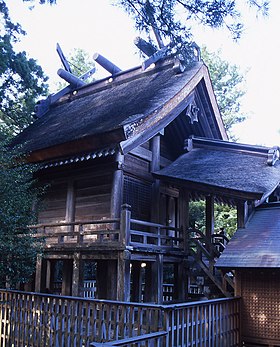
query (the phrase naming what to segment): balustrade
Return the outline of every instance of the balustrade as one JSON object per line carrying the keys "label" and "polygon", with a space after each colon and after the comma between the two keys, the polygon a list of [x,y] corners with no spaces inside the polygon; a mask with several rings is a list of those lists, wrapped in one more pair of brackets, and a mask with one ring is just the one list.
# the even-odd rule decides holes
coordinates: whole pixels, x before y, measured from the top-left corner
{"label": "balustrade", "polygon": [[155,305],[103,300],[92,300],[79,298],[1,290],[0,295],[0,346],[21,346],[38,347],[42,346],[59,347],[87,347],[102,343],[114,346],[137,346],[137,341],[148,341],[153,338],[160,342],[159,346],[175,347],[180,346],[204,346],[231,347],[240,345],[240,298],[221,299],[172,305]]}
{"label": "balustrade", "polygon": [[121,218],[84,221],[66,222],[44,224],[40,224],[29,227],[34,233],[35,237],[41,237],[45,238],[46,248],[59,247],[76,247],[80,248],[85,247],[98,247],[102,246],[114,248],[135,247],[142,247],[154,249],[161,249],[162,251],[173,250],[184,250],[184,241],[181,229],[140,220],[132,219],[128,205],[124,205],[121,214]]}

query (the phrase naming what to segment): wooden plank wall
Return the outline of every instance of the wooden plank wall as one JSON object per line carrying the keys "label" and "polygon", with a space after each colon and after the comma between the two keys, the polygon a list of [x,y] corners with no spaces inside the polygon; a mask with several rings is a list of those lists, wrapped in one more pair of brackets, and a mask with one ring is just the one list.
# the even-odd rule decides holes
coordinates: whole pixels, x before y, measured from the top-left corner
{"label": "wooden plank wall", "polygon": [[39,223],[54,223],[66,220],[65,219],[66,210],[67,190],[68,185],[66,181],[64,182],[57,182],[52,184],[47,188],[47,192],[42,203],[41,209],[39,213],[39,218],[38,216]]}
{"label": "wooden plank wall", "polygon": [[94,168],[91,164],[82,168],[65,167],[58,169],[53,173],[51,173],[48,181],[49,187],[42,203],[42,208],[39,214],[38,221],[40,224],[49,223],[56,223],[66,221],[77,221],[110,218],[110,212],[112,181],[113,173],[114,169],[112,164],[107,166],[97,164]]}
{"label": "wooden plank wall", "polygon": [[95,219],[98,220],[106,217],[110,219],[110,200],[111,196],[112,174],[110,173],[102,173],[102,176],[96,177],[92,177],[82,178],[78,179],[75,183],[76,196],[75,209],[75,220],[91,220]]}

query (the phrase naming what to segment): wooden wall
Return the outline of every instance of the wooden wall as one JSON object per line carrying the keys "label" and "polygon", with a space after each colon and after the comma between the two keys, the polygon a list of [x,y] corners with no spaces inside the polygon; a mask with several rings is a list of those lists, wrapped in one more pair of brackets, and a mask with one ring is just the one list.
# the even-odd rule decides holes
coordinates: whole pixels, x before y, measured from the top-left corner
{"label": "wooden wall", "polygon": [[42,182],[47,183],[48,187],[42,203],[42,207],[38,219],[38,223],[53,223],[65,221],[90,220],[106,218],[110,218],[112,180],[114,169],[113,163],[104,166],[103,162],[99,163],[97,159],[94,167],[92,162],[87,165],[68,166],[66,165],[56,169],[42,172],[41,178]]}
{"label": "wooden wall", "polygon": [[110,201],[111,193],[112,177],[112,173],[102,173],[102,176],[92,177],[78,178],[75,182],[75,192],[76,196],[75,201],[75,220],[84,220],[101,219],[105,217],[110,218]]}
{"label": "wooden wall", "polygon": [[243,339],[249,343],[255,343],[254,346],[260,344],[268,346],[280,345],[280,293],[279,289],[280,285],[280,269],[243,269],[236,272],[237,286],[237,293],[235,294],[242,296],[242,314],[241,318]]}

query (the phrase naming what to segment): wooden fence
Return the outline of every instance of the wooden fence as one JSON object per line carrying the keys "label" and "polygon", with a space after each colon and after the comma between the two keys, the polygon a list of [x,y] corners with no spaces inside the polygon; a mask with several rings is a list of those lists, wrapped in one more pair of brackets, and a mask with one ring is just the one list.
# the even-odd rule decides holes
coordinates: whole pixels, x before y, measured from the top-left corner
{"label": "wooden fence", "polygon": [[[150,337],[154,338],[156,332],[157,345],[173,347],[186,346],[223,347],[239,346],[239,330],[240,303],[239,298],[233,298],[221,299],[172,305],[158,305],[131,303],[103,300],[97,300],[13,291],[0,290],[0,347],[21,347],[25,346],[32,347],[48,346],[53,347],[88,347],[98,343],[110,342],[110,346],[149,346]],[[131,343],[131,337],[142,342]],[[129,342],[122,344],[121,340],[126,341],[128,338]]]}

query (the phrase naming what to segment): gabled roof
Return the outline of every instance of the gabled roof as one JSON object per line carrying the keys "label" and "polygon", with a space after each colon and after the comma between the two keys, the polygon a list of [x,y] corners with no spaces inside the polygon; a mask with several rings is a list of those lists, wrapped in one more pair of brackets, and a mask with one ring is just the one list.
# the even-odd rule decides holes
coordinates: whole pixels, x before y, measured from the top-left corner
{"label": "gabled roof", "polygon": [[142,71],[141,67],[118,73],[113,77],[101,80],[81,88],[74,93],[70,93],[64,96],[50,108],[48,112],[17,136],[14,144],[25,143],[25,151],[32,152],[33,160],[42,160],[70,155],[85,151],[89,151],[106,147],[116,144],[120,144],[123,151],[128,151],[140,143],[149,139],[161,130],[182,112],[193,99],[194,89],[200,84],[203,89],[210,114],[204,115],[203,121],[208,124],[206,134],[202,133],[196,134],[200,136],[208,136],[216,138],[227,138],[213,92],[207,69],[201,62],[197,62],[190,70],[180,73],[173,67],[174,61],[168,60],[159,64],[153,69]]}
{"label": "gabled roof", "polygon": [[158,172],[154,173],[155,176],[163,180],[176,183],[198,191],[219,195],[238,198],[247,200],[258,200],[263,199],[272,193],[278,185],[280,181],[280,161],[278,160],[271,166],[269,148],[249,145],[245,145],[224,141],[194,138],[187,147],[189,151],[181,156],[171,164]]}
{"label": "gabled roof", "polygon": [[219,267],[234,269],[239,268],[280,268],[280,204],[268,204],[267,207],[263,205],[257,209],[247,224],[246,228],[242,229],[238,229],[217,261],[215,265]]}

